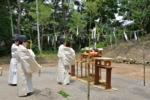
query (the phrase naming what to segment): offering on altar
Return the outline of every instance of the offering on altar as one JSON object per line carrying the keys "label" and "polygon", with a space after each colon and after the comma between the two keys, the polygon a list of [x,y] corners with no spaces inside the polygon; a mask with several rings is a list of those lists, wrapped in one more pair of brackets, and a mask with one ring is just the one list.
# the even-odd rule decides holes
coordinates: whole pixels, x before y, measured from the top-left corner
{"label": "offering on altar", "polygon": [[91,56],[92,54],[94,57],[97,53],[97,51],[96,53],[93,49],[90,53]]}
{"label": "offering on altar", "polygon": [[102,48],[96,48],[101,51],[104,49]]}

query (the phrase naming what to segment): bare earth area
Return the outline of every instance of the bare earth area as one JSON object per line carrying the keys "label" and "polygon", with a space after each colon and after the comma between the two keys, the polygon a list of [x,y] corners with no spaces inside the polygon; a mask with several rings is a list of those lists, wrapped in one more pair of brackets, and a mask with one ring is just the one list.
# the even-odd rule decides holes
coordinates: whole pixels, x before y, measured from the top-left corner
{"label": "bare earth area", "polygon": [[[130,77],[132,78],[143,79],[144,75],[144,71],[143,66],[142,64],[132,64],[116,63],[112,63],[112,67],[114,67],[112,70],[112,74],[117,74],[117,75]],[[43,67],[50,67],[57,66],[57,63],[58,59],[56,55],[52,56],[54,57],[50,57],[40,58],[42,59],[38,58],[37,60],[42,66]],[[146,80],[149,80],[150,82],[150,65],[146,65],[145,70],[145,74]],[[0,65],[3,67],[3,70],[8,70],[9,66],[9,64],[4,64]],[[80,53],[76,54],[76,59],[79,59],[79,54]]]}
{"label": "bare earth area", "polygon": [[[142,64],[132,64],[116,63],[112,63],[112,67],[114,67],[112,71],[112,74],[116,74],[118,75],[130,77],[132,78],[143,79],[144,75],[144,68]],[[44,67],[50,67],[57,66],[58,59],[56,55],[55,55],[51,57],[49,57],[37,58],[37,61]],[[150,65],[146,65],[145,70],[145,74],[146,80],[150,80]],[[3,67],[3,70],[8,70],[9,66],[9,64],[4,64],[4,63],[0,65]],[[108,53],[106,53],[104,52],[103,56],[107,55],[106,56],[106,57],[113,55],[114,55],[114,51],[111,50],[112,54],[110,55],[109,51]],[[76,59],[79,59],[79,53],[76,54]],[[107,49],[108,52],[108,48],[104,48]]]}
{"label": "bare earth area", "polygon": [[[25,97],[18,97],[17,94],[17,86],[13,86],[9,85],[7,81],[8,79],[8,70],[4,70],[3,72],[3,76],[0,76],[0,100],[87,100],[87,84],[76,79],[72,78],[70,78],[70,84],[65,86],[59,84],[58,85],[56,80],[57,74],[57,66],[49,66],[49,64],[42,64],[42,66],[46,66],[41,69],[41,75],[40,77],[38,72],[33,74],[32,81],[33,81],[34,91],[33,93]],[[150,81],[146,81],[146,86],[143,86],[143,81],[140,79],[136,79],[134,76],[136,75],[131,74],[134,78],[129,77],[125,77],[118,74],[112,74],[112,87],[119,89],[115,91],[107,91],[96,88],[92,86],[90,86],[90,100],[149,100],[150,98],[149,92],[150,90]],[[66,92],[66,93],[70,95],[70,98],[64,98],[57,92],[61,90],[62,90]],[[105,73],[102,73],[102,76],[105,76]],[[120,74],[121,72],[125,73],[121,70]],[[9,65],[5,65],[5,67],[7,66]],[[119,66],[122,67],[124,66]],[[114,73],[115,69],[113,72]]]}
{"label": "bare earth area", "polygon": [[[9,63],[1,63],[0,67],[3,67],[3,76],[0,76],[0,100],[87,100],[87,84],[82,82],[75,79],[70,78],[70,84],[66,86],[61,85],[57,84],[56,78],[57,76],[57,65],[58,59],[56,55],[55,55],[51,57],[37,58],[37,60],[42,66],[41,75],[40,77],[38,72],[33,74],[33,78],[32,78],[35,91],[30,95],[26,97],[18,97],[17,94],[17,90],[16,86],[14,86],[8,85],[7,78],[8,80],[8,75]],[[149,96],[150,86],[150,66],[146,65],[146,86],[143,86],[143,65],[118,63],[112,63],[112,67],[114,67],[112,70],[112,87],[114,87],[118,89],[117,91],[106,92],[105,90],[101,90],[92,86],[90,88],[90,100],[150,100],[150,94]],[[64,98],[57,92],[61,90],[62,90],[69,94],[72,97],[68,98]],[[79,59],[79,54],[76,54],[76,59]],[[102,55],[108,57],[107,52]],[[49,89],[51,90],[46,90]]]}

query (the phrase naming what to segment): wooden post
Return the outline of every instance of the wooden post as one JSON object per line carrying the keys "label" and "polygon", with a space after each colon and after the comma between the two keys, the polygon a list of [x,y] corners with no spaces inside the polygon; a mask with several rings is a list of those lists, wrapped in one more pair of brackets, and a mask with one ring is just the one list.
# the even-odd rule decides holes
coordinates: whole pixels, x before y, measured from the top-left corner
{"label": "wooden post", "polygon": [[4,68],[0,67],[0,76],[2,76],[2,73],[3,69]]}
{"label": "wooden post", "polygon": [[95,60],[95,74],[94,81],[94,85],[99,84],[99,65],[101,65],[101,61],[96,59]]}
{"label": "wooden post", "polygon": [[105,89],[110,89],[111,87],[111,72],[112,68],[107,68],[106,71],[106,85]]}
{"label": "wooden post", "polygon": [[75,76],[75,66],[73,65],[71,65],[71,76]]}

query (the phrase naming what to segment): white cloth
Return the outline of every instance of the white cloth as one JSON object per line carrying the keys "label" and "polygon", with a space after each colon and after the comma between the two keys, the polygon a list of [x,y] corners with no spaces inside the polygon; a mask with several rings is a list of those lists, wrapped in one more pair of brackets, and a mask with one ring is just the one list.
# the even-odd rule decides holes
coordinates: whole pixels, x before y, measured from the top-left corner
{"label": "white cloth", "polygon": [[64,57],[63,62],[64,60],[64,65],[69,65],[67,66],[74,65],[75,65],[75,51],[71,48],[65,47],[64,50]]}
{"label": "white cloth", "polygon": [[113,32],[114,38],[116,38],[116,30],[115,26]]}
{"label": "white cloth", "polygon": [[137,39],[136,30],[135,32],[134,30],[134,37],[136,41]]}
{"label": "white cloth", "polygon": [[93,37],[95,40],[96,36],[96,28],[94,26],[93,31]]}
{"label": "white cloth", "polygon": [[17,58],[18,62],[17,67],[17,75],[18,73],[17,81],[18,79],[17,84],[18,96],[26,96],[27,94],[28,93],[33,92],[33,87],[31,77],[32,73],[33,73],[40,70],[42,67],[36,62],[35,57],[31,54],[30,54],[31,52],[26,48],[22,45],[19,45],[18,49],[17,50],[18,54]]}
{"label": "white cloth", "polygon": [[125,32],[124,30],[124,36],[126,40],[127,42],[128,40],[128,38],[126,33]]}
{"label": "white cloth", "polygon": [[[64,84],[62,85],[65,85],[69,83],[69,78],[68,69],[68,65],[71,65],[75,63],[74,61],[76,60],[72,61],[73,60],[69,59],[71,56],[72,55],[76,56],[75,55],[75,53],[73,49],[71,48],[69,48],[63,45],[60,45],[57,56],[58,56],[59,59],[58,64],[58,71],[57,82],[60,82]],[[74,53],[74,54],[72,53],[73,51]]]}
{"label": "white cloth", "polygon": [[35,55],[33,51],[31,50],[33,49],[28,49],[30,54],[33,55],[31,56],[35,58]]}
{"label": "white cloth", "polygon": [[18,46],[16,44],[12,44],[11,49],[11,55],[12,57],[10,61],[10,64],[8,78],[8,83],[13,84],[17,84],[17,50]]}
{"label": "white cloth", "polygon": [[76,35],[77,37],[79,33],[78,28],[77,26]]}

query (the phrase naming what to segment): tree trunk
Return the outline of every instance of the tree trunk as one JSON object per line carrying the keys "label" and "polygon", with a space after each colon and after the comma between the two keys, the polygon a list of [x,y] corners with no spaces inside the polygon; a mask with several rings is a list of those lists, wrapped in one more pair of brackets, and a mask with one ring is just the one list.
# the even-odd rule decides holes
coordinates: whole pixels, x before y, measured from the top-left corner
{"label": "tree trunk", "polygon": [[42,33],[41,36],[41,53],[42,51],[43,47],[42,49],[43,45],[43,36],[44,30],[44,26],[41,25],[42,32],[40,33]]}
{"label": "tree trunk", "polygon": [[20,27],[21,14],[21,9],[20,0],[17,0],[18,8],[18,15],[17,28],[18,34],[21,34]]}
{"label": "tree trunk", "polygon": [[12,13],[9,0],[7,0],[10,13],[11,26],[12,33],[12,37],[14,35],[13,24],[12,17]]}
{"label": "tree trunk", "polygon": [[38,47],[41,55],[41,53],[40,40],[40,36],[39,25],[39,18],[38,5],[38,0],[36,0],[36,7],[37,19],[37,33],[38,43]]}
{"label": "tree trunk", "polygon": [[62,0],[62,15],[65,20],[65,11],[64,4],[64,0]]}
{"label": "tree trunk", "polygon": [[54,50],[56,50],[56,37],[55,28],[55,24],[54,26]]}
{"label": "tree trunk", "polygon": [[143,75],[144,73],[143,78],[143,83],[145,87],[145,45],[143,39],[142,41],[142,47],[143,59]]}

